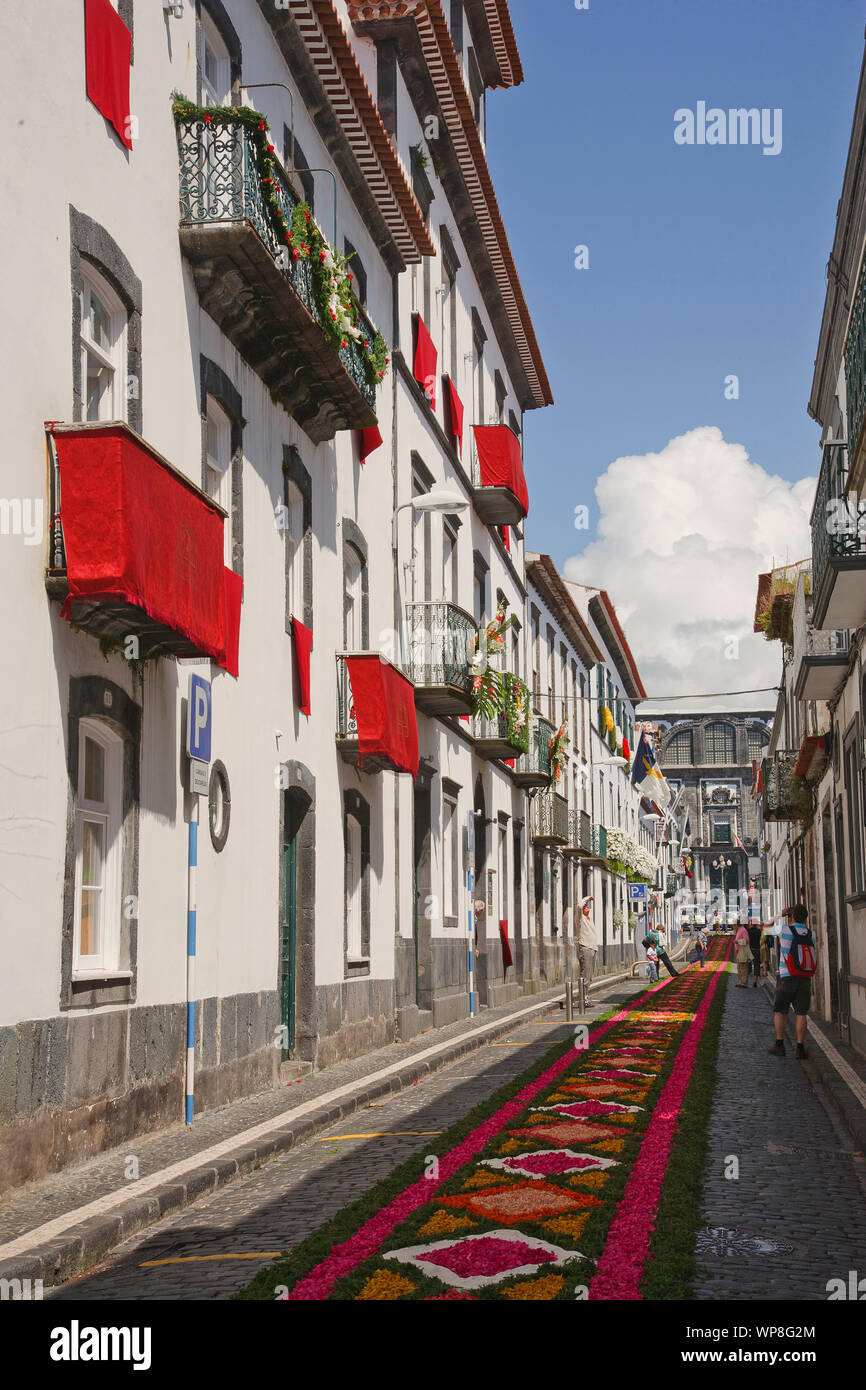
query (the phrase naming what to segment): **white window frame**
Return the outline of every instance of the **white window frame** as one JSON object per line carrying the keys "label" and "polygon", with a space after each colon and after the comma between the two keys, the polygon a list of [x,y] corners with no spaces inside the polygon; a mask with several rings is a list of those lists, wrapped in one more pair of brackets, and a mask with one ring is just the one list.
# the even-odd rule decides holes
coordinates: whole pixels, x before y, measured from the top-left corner
{"label": "white window frame", "polygon": [[350,811],[346,816],[346,943],[347,959],[350,965],[362,961],[363,935],[362,905],[363,893],[362,828],[359,820]]}
{"label": "white window frame", "polygon": [[[206,490],[209,496],[221,506],[226,513],[224,528],[224,562],[227,568],[232,568],[232,508],[231,501],[232,475],[231,420],[227,413],[215,398],[208,395],[206,401]],[[211,429],[212,425],[217,434],[217,452],[213,452],[211,445]]]}
{"label": "white window frame", "polygon": [[[72,974],[77,979],[98,977],[117,972],[119,967],[121,904],[121,816],[123,753],[123,741],[99,720],[87,718],[79,722],[78,779],[75,818],[75,895]],[[96,823],[103,827],[102,911],[100,921],[100,951],[87,955],[81,953],[83,882],[83,828],[85,823]],[[85,762],[85,746],[87,738],[101,746],[104,753],[104,800],[100,802],[87,801],[84,796]]]}
{"label": "white window frame", "polygon": [[[80,327],[82,418],[89,421],[89,361],[92,357],[100,366],[111,373],[108,409],[100,408],[99,414],[93,418],[100,421],[125,420],[126,338],[127,317],[125,308],[115,290],[90,262],[81,260]],[[91,299],[92,294],[98,297],[109,316],[111,342],[108,349],[94,341],[89,330]]]}
{"label": "white window frame", "polygon": [[497,929],[500,921],[508,921],[508,830],[507,825],[500,823],[498,827],[498,881],[497,904],[498,916],[496,920]]}
{"label": "white window frame", "polygon": [[443,917],[459,921],[459,891],[460,883],[459,860],[459,827],[458,804],[456,797],[444,795],[442,812],[443,822],[442,840],[443,850]]}
{"label": "white window frame", "polygon": [[362,580],[364,564],[362,556],[348,541],[344,546],[344,585],[343,624],[344,650],[348,652],[358,652],[364,650],[363,641],[363,589]]}
{"label": "white window frame", "polygon": [[[201,10],[199,57],[202,91],[202,104],[207,105],[221,106],[231,104],[231,61],[227,46],[215,23],[203,6]],[[206,75],[206,51],[209,46],[218,65],[218,85],[214,86]]]}
{"label": "white window frame", "polygon": [[289,479],[287,490],[287,512],[288,584],[289,614],[301,621],[304,617],[304,496],[297,484]]}

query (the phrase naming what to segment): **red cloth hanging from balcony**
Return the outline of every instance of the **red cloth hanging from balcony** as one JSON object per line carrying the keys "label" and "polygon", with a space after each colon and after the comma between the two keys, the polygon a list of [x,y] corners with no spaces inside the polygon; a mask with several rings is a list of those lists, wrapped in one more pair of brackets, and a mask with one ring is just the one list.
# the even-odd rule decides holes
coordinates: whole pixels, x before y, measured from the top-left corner
{"label": "red cloth hanging from balcony", "polygon": [[53,434],[60,469],[62,520],[69,594],[62,611],[67,618],[75,600],[131,603],[158,623],[187,638],[200,652],[225,666],[232,657],[237,665],[237,621],[239,614],[239,575],[229,579],[224,565],[223,516],[210,500],[133,435],[124,425],[95,425]]}
{"label": "red cloth hanging from balcony", "polygon": [[313,635],[311,630],[297,619],[292,617],[295,660],[295,689],[299,712],[307,716],[311,715],[310,688],[310,664]]}
{"label": "red cloth hanging from balcony", "polygon": [[508,925],[507,920],[500,920],[499,927],[502,954],[503,966],[504,970],[513,965],[513,959],[508,936]]}
{"label": "red cloth hanging from balcony", "polygon": [[417,319],[416,342],[413,367],[413,376],[423,388],[432,409],[436,408],[436,374],[438,353],[423,319],[418,314]]}
{"label": "red cloth hanging from balcony", "polygon": [[86,81],[87,96],[106,119],[110,121],[124,145],[131,150],[130,125],[130,76],[131,36],[130,31],[108,0],[86,0],[85,17]]}
{"label": "red cloth hanging from balcony", "polygon": [[361,429],[360,461],[363,465],[367,458],[384,443],[378,425]]}
{"label": "red cloth hanging from balcony", "polygon": [[511,549],[510,540],[510,528],[506,525],[499,528],[501,538],[506,549],[510,553]]}
{"label": "red cloth hanging from balcony", "polygon": [[481,484],[486,487],[504,487],[510,490],[520,504],[525,518],[529,505],[528,492],[524,474],[520,441],[508,425],[476,426],[474,430],[480,468]]}
{"label": "red cloth hanging from balcony", "polygon": [[450,413],[451,432],[457,442],[458,455],[462,455],[464,406],[450,376],[447,377]]}
{"label": "red cloth hanging from balcony", "polygon": [[227,670],[229,674],[235,677],[239,676],[239,643],[241,608],[243,593],[243,578],[230,569],[224,567],[225,602],[226,612],[226,633],[224,659],[217,659],[217,664]]}
{"label": "red cloth hanging from balcony", "polygon": [[358,732],[359,750],[359,766],[363,767],[365,757],[386,756],[397,770],[417,774],[419,763],[418,735],[413,686],[402,673],[375,654],[346,657]]}

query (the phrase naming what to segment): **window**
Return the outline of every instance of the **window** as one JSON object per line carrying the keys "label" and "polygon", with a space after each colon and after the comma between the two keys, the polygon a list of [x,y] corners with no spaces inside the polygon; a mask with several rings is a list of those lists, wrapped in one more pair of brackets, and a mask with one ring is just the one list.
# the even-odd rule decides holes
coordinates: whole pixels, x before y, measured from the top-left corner
{"label": "window", "polygon": [[552,628],[548,626],[547,633],[548,655],[548,707],[546,713],[552,724],[557,722],[556,709],[556,663],[555,634]]}
{"label": "window", "polygon": [[848,819],[848,834],[850,890],[854,895],[863,891],[863,859],[858,742],[855,730],[846,741],[844,749],[845,782]]}
{"label": "window", "polygon": [[692,736],[690,731],[683,731],[674,735],[664,751],[662,761],[666,764],[681,766],[691,765],[693,760],[692,751]]}
{"label": "window", "polygon": [[476,336],[473,341],[473,403],[475,424],[484,424],[484,348],[483,341]]}
{"label": "window", "polygon": [[222,106],[229,105],[231,97],[231,65],[228,49],[211,17],[203,8],[201,14],[200,39],[200,63],[202,94],[202,105]]}
{"label": "window", "polygon": [[459,54],[463,52],[463,7],[462,0],[451,0],[450,11],[450,24],[452,40],[455,50]]}
{"label": "window", "polygon": [[456,321],[457,299],[455,291],[455,279],[444,255],[442,261],[441,291],[442,311],[442,367],[456,384],[457,373],[457,346]]}
{"label": "window", "polygon": [[443,913],[446,925],[457,925],[459,916],[459,826],[457,801],[446,795],[443,799]]}
{"label": "window", "polygon": [[125,352],[126,314],[121,301],[105,279],[89,263],[81,262],[81,314],[80,318],[81,374],[85,404],[85,419],[89,421],[124,420]]}
{"label": "window", "polygon": [[748,760],[758,762],[762,759],[763,751],[767,738],[764,732],[753,728],[748,728],[747,735]]}
{"label": "window", "polygon": [[[315,181],[306,157],[296,135],[293,142],[291,129],[284,125],[284,162],[287,170],[294,173],[294,183],[304,199],[309,205],[311,213],[315,213]],[[350,244],[345,242],[345,252],[348,257],[350,250]],[[355,272],[354,264],[351,268],[353,275]]]}
{"label": "window", "polygon": [[715,723],[707,726],[705,733],[705,755],[707,764],[728,765],[734,764],[735,759],[735,745],[734,730],[732,726],[724,723]]}
{"label": "window", "polygon": [[350,812],[345,819],[346,928],[347,956],[349,963],[362,960],[362,892],[364,871],[362,860],[362,828],[359,820]]}
{"label": "window", "polygon": [[443,523],[443,597],[445,601],[457,604],[459,591],[458,583],[459,579],[458,562],[458,532],[454,521],[446,517]]}
{"label": "window", "polygon": [[348,239],[344,239],[344,251],[348,264],[348,272],[353,278],[353,287],[359,303],[363,307],[367,305],[367,275],[362,261],[356,249]]}
{"label": "window", "polygon": [[353,545],[347,544],[344,548],[344,630],[343,634],[344,650],[348,652],[362,651],[366,649],[366,637],[363,620],[363,559]]}
{"label": "window", "polygon": [[732,842],[732,834],[730,821],[726,819],[715,819],[713,825],[713,843],[718,844],[730,845]]}
{"label": "window", "polygon": [[585,723],[586,699],[586,678],[582,672],[579,679],[580,687],[580,706],[581,748],[586,750],[587,740],[587,729]]}
{"label": "window", "polygon": [[[412,534],[413,540],[412,563],[412,601],[430,601],[432,597],[431,552],[431,515],[429,511],[418,511],[412,510]],[[426,479],[415,471],[412,480],[412,497],[422,496],[430,489]]]}
{"label": "window", "polygon": [[504,423],[504,418],[505,402],[507,398],[507,389],[500,373],[496,370],[495,377],[496,419],[497,423]]}
{"label": "window", "polygon": [[121,906],[120,839],[122,781],[122,742],[105,724],[93,719],[82,719],[79,725],[78,787],[76,808],[75,899],[73,974],[95,974],[118,968]]}
{"label": "window", "polygon": [[519,623],[515,623],[512,627],[512,636],[511,645],[512,649],[510,670],[518,677],[522,677],[523,671],[523,667],[521,645],[521,639],[522,635]]}
{"label": "window", "polygon": [[227,567],[232,568],[231,441],[231,424],[227,414],[215,399],[208,396],[206,408],[206,467],[205,471],[206,491],[227,513],[224,528],[224,562]]}
{"label": "window", "polygon": [[498,828],[499,901],[498,909],[499,913],[499,920],[508,920],[508,886],[507,855],[508,851],[507,842],[507,826],[501,823]]}
{"label": "window", "polygon": [[298,485],[293,480],[287,480],[286,494],[287,596],[289,615],[304,621],[304,498]]}
{"label": "window", "polygon": [[541,692],[540,685],[540,630],[539,615],[536,609],[532,611],[532,684],[533,704],[537,706]]}

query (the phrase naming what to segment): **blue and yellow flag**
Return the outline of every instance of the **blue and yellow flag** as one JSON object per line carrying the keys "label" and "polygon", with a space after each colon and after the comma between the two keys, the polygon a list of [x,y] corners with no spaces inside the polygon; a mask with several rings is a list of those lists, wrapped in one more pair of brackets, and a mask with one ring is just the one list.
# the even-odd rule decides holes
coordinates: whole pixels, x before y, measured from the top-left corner
{"label": "blue and yellow flag", "polygon": [[666,781],[658,766],[654,752],[645,732],[642,731],[632,767],[632,780],[644,795],[650,798],[663,810],[670,803],[671,793]]}

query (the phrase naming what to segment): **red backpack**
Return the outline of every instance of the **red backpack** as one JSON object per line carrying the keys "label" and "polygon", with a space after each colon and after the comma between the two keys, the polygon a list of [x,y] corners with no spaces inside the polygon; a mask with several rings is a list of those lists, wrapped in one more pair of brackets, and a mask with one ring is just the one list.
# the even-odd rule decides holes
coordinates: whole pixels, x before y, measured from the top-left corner
{"label": "red backpack", "polygon": [[[785,961],[789,976],[804,978],[810,978],[815,974],[817,967],[817,958],[811,928],[801,923],[796,924],[792,922],[790,928],[792,939],[792,944]],[[804,935],[798,934],[798,927],[802,928]]]}

